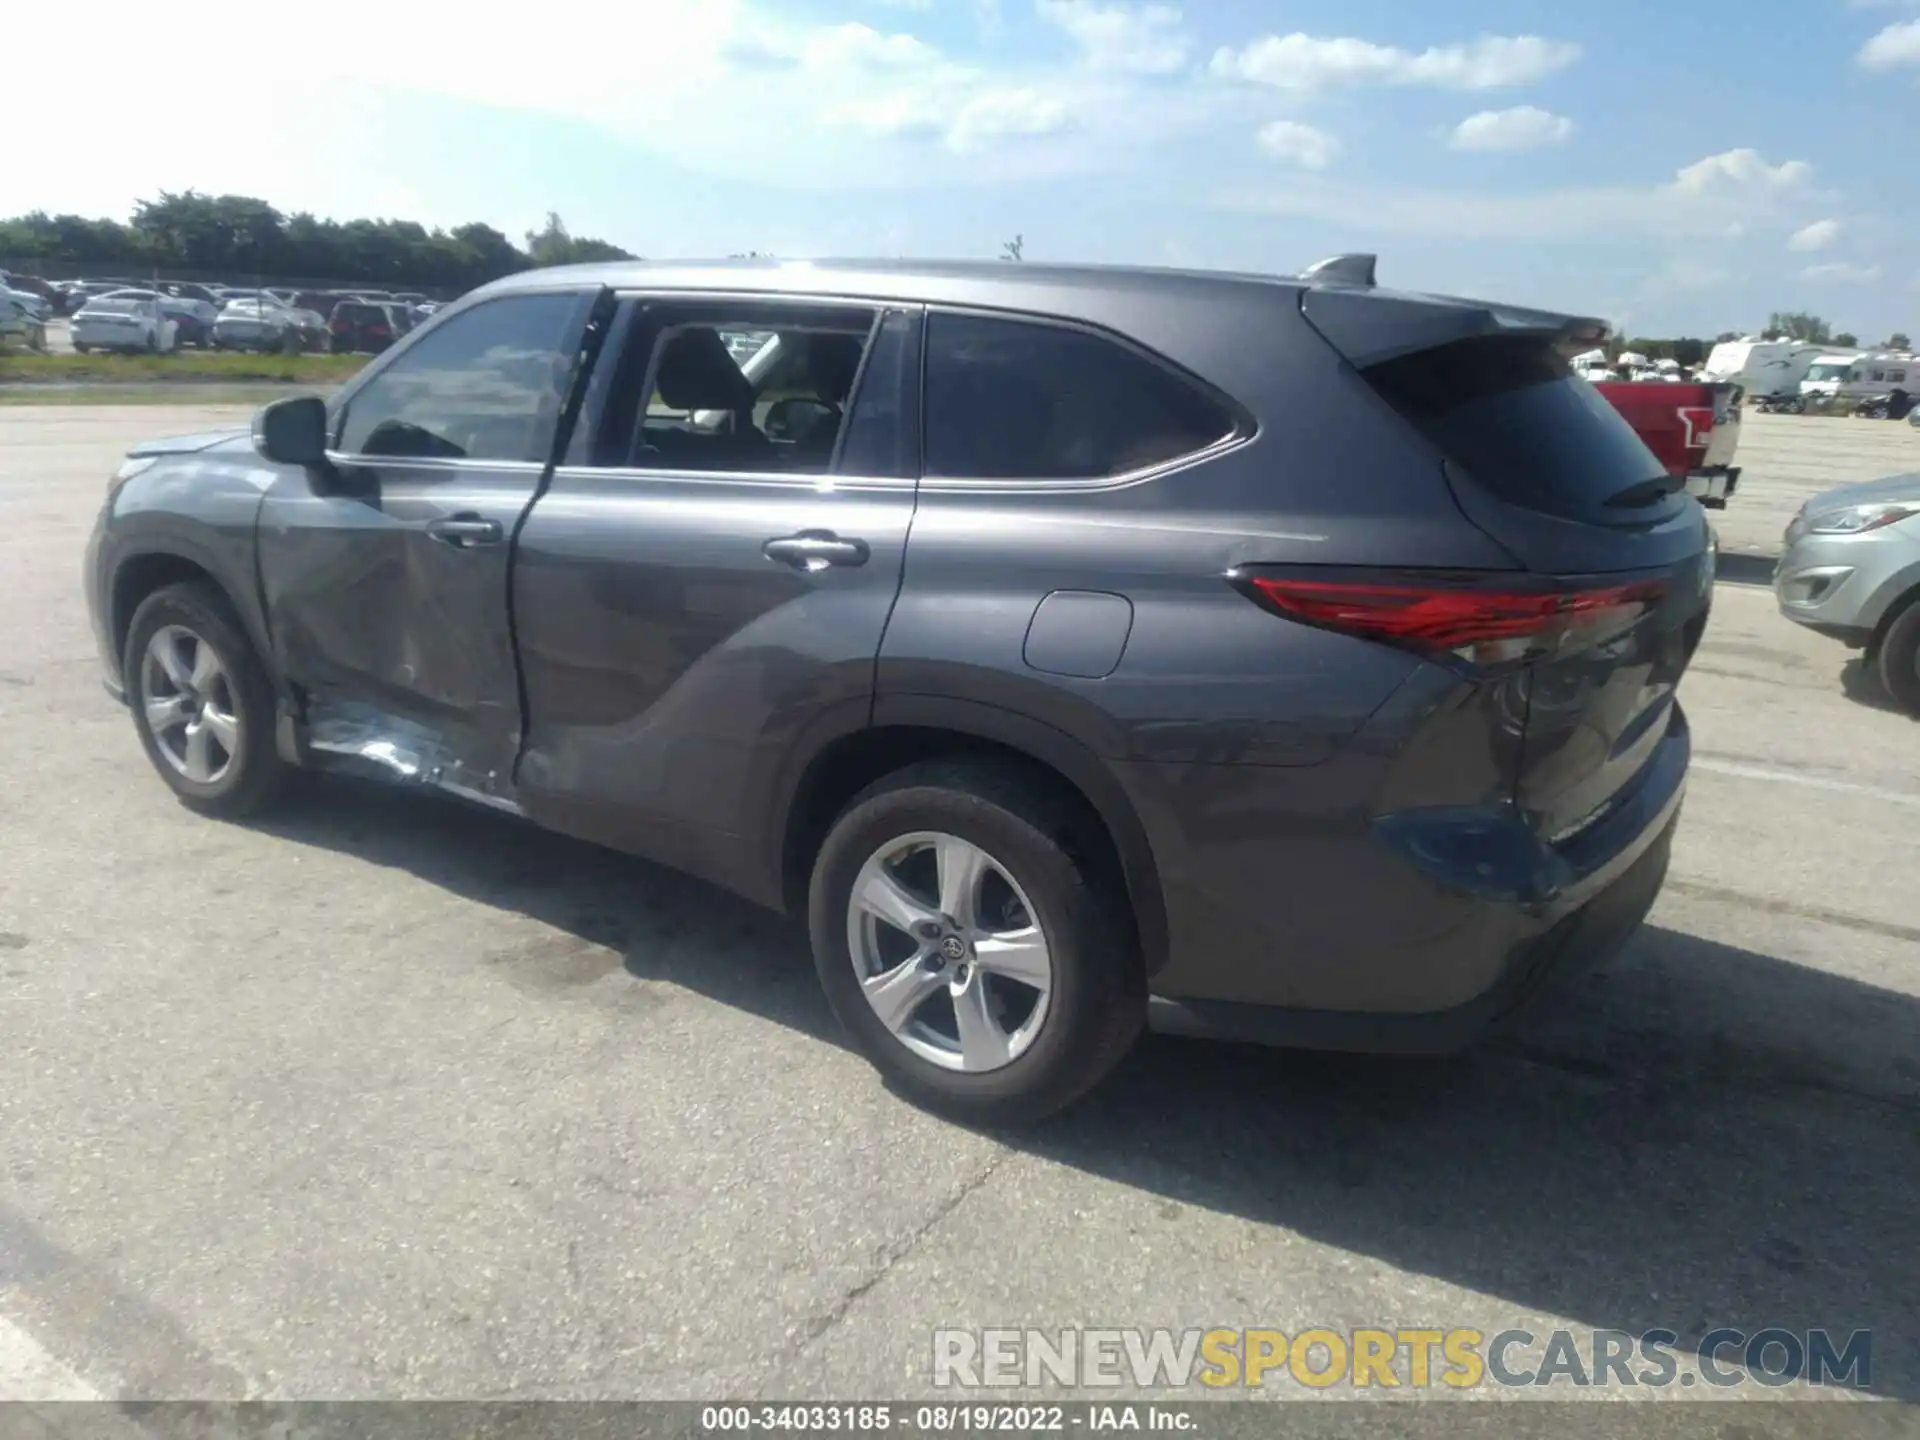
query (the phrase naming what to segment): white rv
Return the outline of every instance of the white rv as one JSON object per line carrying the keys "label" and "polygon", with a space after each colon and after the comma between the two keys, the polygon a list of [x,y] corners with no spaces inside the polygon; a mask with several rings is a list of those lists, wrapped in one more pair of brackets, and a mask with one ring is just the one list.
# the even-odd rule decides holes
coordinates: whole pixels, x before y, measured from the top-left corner
{"label": "white rv", "polygon": [[1738,383],[1749,398],[1788,396],[1801,392],[1801,383],[1815,363],[1835,353],[1833,347],[1792,340],[1767,341],[1752,338],[1718,343],[1709,355],[1699,377],[1704,381]]}
{"label": "white rv", "polygon": [[1803,396],[1854,401],[1891,394],[1895,390],[1905,390],[1910,394],[1920,392],[1920,357],[1911,353],[1879,351],[1853,355],[1824,357],[1812,367],[1800,387]]}

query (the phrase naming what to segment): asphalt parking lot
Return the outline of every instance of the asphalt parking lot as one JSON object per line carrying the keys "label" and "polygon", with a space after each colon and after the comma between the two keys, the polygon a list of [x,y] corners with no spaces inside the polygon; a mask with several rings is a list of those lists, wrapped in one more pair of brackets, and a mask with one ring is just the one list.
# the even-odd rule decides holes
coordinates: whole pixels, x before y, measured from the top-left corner
{"label": "asphalt parking lot", "polygon": [[934,1326],[1406,1326],[1671,1328],[1691,1342],[1715,1326],[1872,1329],[1874,1391],[1920,1399],[1920,904],[1920,724],[1888,710],[1843,649],[1780,620],[1758,575],[1800,499],[1825,484],[1920,467],[1920,433],[1907,425],[1748,415],[1742,488],[1718,523],[1732,566],[1684,694],[1697,761],[1668,890],[1629,951],[1513,1041],[1446,1063],[1303,1056],[1151,1039],[1085,1108],[1016,1138],[967,1133],[906,1107],[836,1037],[797,930],[670,873],[451,805],[338,782],[251,828],[199,821],[170,800],[99,681],[78,585],[82,547],[106,478],[128,441],[242,418],[245,411],[186,408],[0,408],[0,985],[0,1398],[919,1396],[927,1393]]}

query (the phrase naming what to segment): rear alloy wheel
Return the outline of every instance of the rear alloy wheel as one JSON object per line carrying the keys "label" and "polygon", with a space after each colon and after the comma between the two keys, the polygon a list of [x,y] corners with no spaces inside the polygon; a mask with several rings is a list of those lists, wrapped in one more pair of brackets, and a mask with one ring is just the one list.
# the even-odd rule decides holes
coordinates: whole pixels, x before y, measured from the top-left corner
{"label": "rear alloy wheel", "polygon": [[275,750],[273,738],[274,698],[264,669],[220,593],[210,585],[187,583],[168,587],[147,598],[135,612],[126,643],[125,679],[138,733],[156,771],[184,803],[207,814],[239,817],[260,807],[277,791],[288,769]]}
{"label": "rear alloy wheel", "polygon": [[1120,1060],[1144,1023],[1144,985],[1124,896],[1087,861],[1079,817],[1024,772],[989,762],[935,762],[889,777],[857,798],[831,829],[816,865],[809,901],[816,967],[834,1012],[875,1066],[918,1103],[974,1124],[1031,1121],[1066,1106],[1103,1078]]}
{"label": "rear alloy wheel", "polygon": [[1920,717],[1920,598],[1914,598],[1892,622],[1878,643],[1875,656],[1881,683],[1890,696],[1908,713]]}

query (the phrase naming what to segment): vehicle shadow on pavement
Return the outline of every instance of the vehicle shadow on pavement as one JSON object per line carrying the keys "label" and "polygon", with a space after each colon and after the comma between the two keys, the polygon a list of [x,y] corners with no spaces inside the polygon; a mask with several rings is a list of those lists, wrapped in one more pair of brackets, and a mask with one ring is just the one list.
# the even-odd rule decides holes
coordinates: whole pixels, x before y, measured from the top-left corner
{"label": "vehicle shadow on pavement", "polygon": [[[1719,1326],[1873,1333],[1873,1392],[1920,1399],[1920,1226],[1920,1004],[1906,994],[1652,924],[1614,964],[1557,1001],[1516,1035],[1445,1061],[1318,1055],[1147,1037],[1110,1082],[1077,1108],[1032,1130],[996,1136],[1009,1147],[1189,1205],[1270,1225],[1576,1324],[1635,1332],[1672,1329],[1685,1349]],[[844,1043],[816,985],[801,928],[674,873],[495,816],[362,785],[326,782],[259,829],[404,870],[482,904],[521,912],[622,957],[597,983],[618,987],[624,974],[678,986],[832,1044]]]}
{"label": "vehicle shadow on pavement", "polygon": [[1873,666],[1859,656],[1846,661],[1840,672],[1841,689],[1846,698],[1865,707],[1911,718],[1920,718],[1912,716],[1887,692]]}

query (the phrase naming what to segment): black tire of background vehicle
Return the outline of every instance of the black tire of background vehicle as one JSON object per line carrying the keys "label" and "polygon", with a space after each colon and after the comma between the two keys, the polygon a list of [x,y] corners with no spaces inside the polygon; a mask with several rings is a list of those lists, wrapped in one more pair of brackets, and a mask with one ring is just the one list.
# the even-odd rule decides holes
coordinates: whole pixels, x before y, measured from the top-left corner
{"label": "black tire of background vehicle", "polygon": [[1903,610],[1894,617],[1875,648],[1875,661],[1881,683],[1889,695],[1909,714],[1920,717],[1920,595],[1908,600]]}
{"label": "black tire of background vehicle", "polygon": [[85,355],[90,353],[92,347],[83,343],[75,342],[73,346],[74,351],[78,354]]}
{"label": "black tire of background vehicle", "polygon": [[291,328],[283,332],[279,344],[279,352],[284,355],[299,355],[304,348],[302,339],[298,330]]}
{"label": "black tire of background vehicle", "polygon": [[[224,595],[209,582],[184,582],[155,591],[136,610],[130,624],[124,653],[123,678],[138,735],[152,765],[184,805],[207,816],[238,819],[266,807],[279,793],[293,771],[276,751],[274,740],[275,700],[269,676]],[[161,755],[142,708],[139,670],[153,635],[167,624],[184,627],[216,651],[230,680],[239,737],[238,751],[224,774],[212,784],[198,784],[180,773]]]}
{"label": "black tire of background vehicle", "polygon": [[[1083,835],[1084,820],[1040,777],[1013,764],[968,759],[924,762],[883,778],[857,796],[836,820],[817,856],[808,899],[815,967],[832,1009],[872,1064],[914,1102],[969,1125],[1028,1124],[1068,1106],[1104,1079],[1123,1058],[1145,1025],[1146,983],[1121,878],[1104,875]],[[1054,973],[1048,1013],[1029,1049],[998,1070],[972,1074],[946,1070],[909,1051],[883,1024],[862,993],[846,934],[852,886],[866,860],[892,838],[917,831],[944,831],[979,845],[1010,870],[1039,913],[1035,918],[1047,940]]]}
{"label": "black tire of background vehicle", "polygon": [[158,330],[147,333],[143,348],[147,354],[158,354],[160,347]]}

